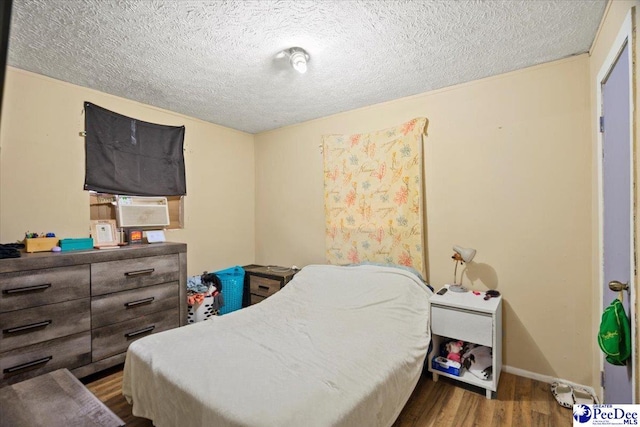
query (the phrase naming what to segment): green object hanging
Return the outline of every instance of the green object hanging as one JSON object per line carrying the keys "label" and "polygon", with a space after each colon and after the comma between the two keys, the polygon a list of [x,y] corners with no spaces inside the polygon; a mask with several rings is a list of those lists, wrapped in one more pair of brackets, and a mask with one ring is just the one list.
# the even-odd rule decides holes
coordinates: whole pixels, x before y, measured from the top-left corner
{"label": "green object hanging", "polygon": [[616,299],[604,310],[602,317],[598,337],[598,343],[602,351],[605,353],[607,362],[616,365],[625,365],[631,353],[631,343],[630,322],[625,312],[624,307],[620,300]]}

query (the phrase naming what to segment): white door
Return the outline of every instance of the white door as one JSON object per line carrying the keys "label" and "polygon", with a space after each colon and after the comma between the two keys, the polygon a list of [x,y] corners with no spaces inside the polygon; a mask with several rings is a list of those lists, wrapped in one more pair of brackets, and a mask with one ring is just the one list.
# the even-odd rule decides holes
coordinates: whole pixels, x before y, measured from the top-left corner
{"label": "white door", "polygon": [[[632,120],[630,49],[627,36],[621,40],[621,44],[616,50],[617,54],[612,56],[610,65],[605,63],[606,68],[600,79],[601,118],[600,122],[602,157],[602,244],[602,310],[616,298],[622,296],[627,314],[631,319],[633,310],[630,303],[631,292],[625,291],[621,294],[610,290],[610,282],[615,281],[627,284],[632,289],[635,265],[633,230],[633,153],[631,124]],[[603,383],[604,403],[633,404],[633,357],[630,357],[626,366],[615,366],[603,360],[604,379]]]}

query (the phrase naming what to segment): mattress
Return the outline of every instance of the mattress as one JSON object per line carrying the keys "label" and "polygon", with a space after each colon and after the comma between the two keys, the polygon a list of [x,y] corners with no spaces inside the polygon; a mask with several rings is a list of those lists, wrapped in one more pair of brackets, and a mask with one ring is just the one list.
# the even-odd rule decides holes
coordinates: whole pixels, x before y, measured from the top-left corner
{"label": "mattress", "polygon": [[311,265],[302,269],[287,286],[261,303],[209,320],[148,336],[132,343],[128,350],[124,368],[123,393],[131,405],[134,415],[151,419],[156,427],[193,426],[391,426],[398,416],[419,379],[429,344],[428,306],[429,288],[412,273],[398,268],[367,265],[351,266]]}

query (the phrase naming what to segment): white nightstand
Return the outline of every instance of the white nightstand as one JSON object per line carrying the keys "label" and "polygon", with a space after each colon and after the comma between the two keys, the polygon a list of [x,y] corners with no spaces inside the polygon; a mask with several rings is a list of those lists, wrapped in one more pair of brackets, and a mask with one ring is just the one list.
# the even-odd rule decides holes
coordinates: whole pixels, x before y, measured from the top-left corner
{"label": "white nightstand", "polygon": [[[492,298],[484,301],[484,291],[479,296],[471,292],[459,293],[449,291],[442,295],[434,294],[430,299],[431,324],[433,347],[428,359],[428,370],[432,372],[434,381],[437,381],[440,375],[477,386],[486,389],[486,397],[491,400],[492,392],[496,393],[502,366],[502,297]],[[432,368],[432,360],[434,356],[438,355],[441,342],[449,338],[482,345],[492,348],[492,362],[493,370],[491,378],[487,380],[480,379],[465,370],[459,377]]]}

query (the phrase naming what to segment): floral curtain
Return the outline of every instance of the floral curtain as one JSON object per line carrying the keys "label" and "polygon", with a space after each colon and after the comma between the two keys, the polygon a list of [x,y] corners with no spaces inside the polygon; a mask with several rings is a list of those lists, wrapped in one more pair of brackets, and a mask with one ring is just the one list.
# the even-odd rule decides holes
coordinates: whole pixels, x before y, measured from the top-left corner
{"label": "floral curtain", "polygon": [[327,261],[332,264],[346,264],[366,261],[398,264],[416,269],[426,277],[424,253],[423,186],[423,163],[422,140],[428,122],[426,118],[416,118],[399,126],[366,134],[340,135],[327,135],[323,137],[326,238],[326,251]]}

